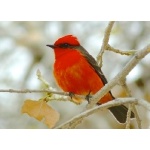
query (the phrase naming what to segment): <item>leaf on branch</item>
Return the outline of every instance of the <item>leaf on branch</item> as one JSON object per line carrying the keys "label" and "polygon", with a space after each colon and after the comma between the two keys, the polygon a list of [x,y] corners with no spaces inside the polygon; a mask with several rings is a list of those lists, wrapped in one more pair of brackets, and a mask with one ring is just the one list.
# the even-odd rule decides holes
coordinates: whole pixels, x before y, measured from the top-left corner
{"label": "leaf on branch", "polygon": [[26,100],[25,100],[24,104],[23,104],[21,112],[23,113],[27,113],[29,116],[33,117],[38,120],[41,121],[43,120],[44,124],[46,124],[49,128],[53,128],[59,119],[59,115],[60,117],[59,113],[46,103],[44,100],[36,101],[28,99]]}

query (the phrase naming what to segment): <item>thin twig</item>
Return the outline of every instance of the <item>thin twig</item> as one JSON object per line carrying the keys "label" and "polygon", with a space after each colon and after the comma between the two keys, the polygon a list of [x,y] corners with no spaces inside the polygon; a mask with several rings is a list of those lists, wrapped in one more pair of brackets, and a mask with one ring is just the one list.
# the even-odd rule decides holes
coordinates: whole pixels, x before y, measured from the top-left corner
{"label": "thin twig", "polygon": [[49,98],[48,96],[45,100],[48,102],[49,101],[63,101],[68,102],[69,101],[77,105],[81,104],[74,101],[69,97],[70,98],[58,97],[53,96]]}
{"label": "thin twig", "polygon": [[124,78],[119,81],[119,85],[121,85],[125,91],[127,96],[130,97],[132,97],[131,91],[129,89],[126,83],[126,78]]}
{"label": "thin twig", "polygon": [[43,84],[48,90],[50,87],[49,83],[44,79],[39,69],[38,69],[36,74],[38,78]]}
{"label": "thin twig", "polygon": [[115,52],[116,53],[123,55],[129,55],[127,56],[131,55],[133,55],[138,51],[136,50],[127,50],[125,51],[124,49],[124,51],[114,48],[108,44],[106,48],[106,50]]}
{"label": "thin twig", "polygon": [[105,31],[103,41],[100,52],[99,53],[97,57],[97,62],[100,67],[102,67],[102,56],[104,52],[107,47],[108,44],[111,31],[114,24],[114,21],[110,21],[108,24],[108,25]]}
{"label": "thin twig", "polygon": [[[51,95],[51,93],[60,95],[65,96],[69,96],[70,98],[70,96],[69,92],[62,92],[54,91],[46,89],[42,90],[28,89],[24,89],[20,90],[19,88],[19,90],[15,89],[0,89],[0,94],[1,92],[14,93],[22,94],[25,93],[50,93]],[[55,98],[54,96],[51,98],[47,98],[48,101],[56,100],[59,101],[65,101],[67,100],[61,97],[57,98]],[[85,99],[85,96],[83,95],[74,94],[74,96],[81,99]],[[70,101],[76,104],[80,104],[78,103],[77,103],[74,101],[70,99],[67,99]]]}
{"label": "thin twig", "polygon": [[131,104],[128,104],[128,109],[126,121],[126,129],[129,129],[130,127],[130,119],[132,108]]}
{"label": "thin twig", "polygon": [[[141,120],[139,116],[136,108],[134,104],[132,104],[132,108],[135,115],[136,121],[139,129],[143,128],[142,127],[141,122]],[[141,106],[143,106],[142,104]],[[140,100],[140,102],[141,102],[141,101]]]}
{"label": "thin twig", "polygon": [[[127,117],[126,128],[128,128],[130,123],[129,124],[130,120],[131,112],[133,109],[133,111],[135,115],[136,120],[139,130],[141,127],[141,121],[136,109],[135,105],[133,104],[129,104],[129,108],[131,109],[128,109]],[[123,87],[126,92],[127,96],[132,97],[131,91],[129,89],[125,81],[126,80],[121,80],[123,81],[120,81],[121,86]]]}
{"label": "thin twig", "polygon": [[[131,94],[131,92],[128,87],[126,83],[126,78],[125,78],[121,80],[120,79],[119,83],[123,88],[125,90],[126,94],[128,97],[132,97]],[[130,120],[132,109],[132,104],[128,104],[128,110],[126,120],[126,129],[129,129],[130,127]]]}
{"label": "thin twig", "polygon": [[45,91],[45,89],[43,90],[27,89],[18,89],[20,90],[16,89],[0,89],[0,92],[16,93],[45,93],[43,92],[57,94],[67,96],[69,96],[69,93],[67,92],[61,92],[49,90],[46,89]]}

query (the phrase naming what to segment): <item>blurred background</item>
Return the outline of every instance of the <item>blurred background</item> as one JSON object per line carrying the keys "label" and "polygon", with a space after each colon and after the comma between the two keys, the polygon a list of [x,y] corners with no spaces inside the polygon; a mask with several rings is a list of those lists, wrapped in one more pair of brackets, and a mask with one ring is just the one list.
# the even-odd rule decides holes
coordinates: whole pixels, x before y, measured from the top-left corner
{"label": "blurred background", "polygon": [[[107,26],[108,22],[72,22],[68,21],[64,22],[0,22],[0,89],[42,89],[41,82],[37,79],[36,72],[38,68],[41,71],[44,77],[49,83],[53,87],[60,92],[60,90],[57,86],[53,76],[53,72],[54,54],[52,49],[45,46],[48,44],[53,44],[58,38],[67,34],[72,34],[77,36],[82,46],[95,58],[99,52],[103,38],[105,29]],[[28,94],[8,93],[0,93],[0,128],[47,128],[47,126],[31,117],[26,114],[21,114],[21,108],[25,99],[37,99],[42,98],[43,94],[32,93]],[[109,43],[112,47],[123,50],[129,50],[133,49],[138,50],[146,46],[150,41],[150,22],[116,22],[113,27]],[[133,69],[127,77],[127,84],[129,87],[133,96],[139,98],[143,98],[150,102],[150,56],[148,55]],[[101,111],[86,118],[77,128],[83,129],[86,128],[102,128],[106,129],[113,128],[123,128],[126,126],[118,124],[110,112],[106,110],[107,111]],[[133,56],[128,56],[117,54],[112,52],[106,51],[104,55],[102,69],[108,81],[114,77],[125,65],[131,58]],[[82,105],[78,106],[70,102],[64,102],[54,101],[49,103],[60,113],[60,119],[57,125],[59,125],[64,122],[83,111],[87,103],[85,101]],[[137,106],[138,112],[141,119],[143,128],[149,128],[150,124],[150,112],[139,106]],[[116,97],[125,97],[126,95],[123,89],[119,86],[115,86],[112,90],[113,95]],[[136,122],[132,119],[132,128],[137,128]]]}

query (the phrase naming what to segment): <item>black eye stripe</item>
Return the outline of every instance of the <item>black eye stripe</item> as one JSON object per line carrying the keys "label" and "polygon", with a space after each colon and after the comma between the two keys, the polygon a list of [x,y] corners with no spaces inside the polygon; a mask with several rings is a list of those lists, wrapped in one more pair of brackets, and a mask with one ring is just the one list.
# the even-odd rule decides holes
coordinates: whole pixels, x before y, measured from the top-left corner
{"label": "black eye stripe", "polygon": [[56,47],[63,48],[67,48],[74,49],[80,45],[72,45],[68,43],[61,43],[63,44],[56,45]]}
{"label": "black eye stripe", "polygon": [[67,48],[71,46],[71,45],[67,43],[62,43],[64,44],[60,44],[59,47],[62,48]]}

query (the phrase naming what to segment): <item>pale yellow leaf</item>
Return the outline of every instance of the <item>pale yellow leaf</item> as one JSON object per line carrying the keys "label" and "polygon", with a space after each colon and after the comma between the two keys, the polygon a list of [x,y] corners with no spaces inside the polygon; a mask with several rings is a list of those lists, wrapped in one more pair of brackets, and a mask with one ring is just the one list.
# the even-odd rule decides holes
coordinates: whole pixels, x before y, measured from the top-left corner
{"label": "pale yellow leaf", "polygon": [[40,121],[43,120],[43,121],[49,128],[53,128],[59,119],[59,115],[60,117],[59,113],[50,106],[44,101],[43,100],[37,101],[31,100],[29,99],[25,101],[23,106],[22,107],[22,113],[26,113],[30,116],[35,118]]}

